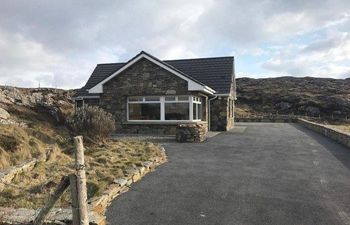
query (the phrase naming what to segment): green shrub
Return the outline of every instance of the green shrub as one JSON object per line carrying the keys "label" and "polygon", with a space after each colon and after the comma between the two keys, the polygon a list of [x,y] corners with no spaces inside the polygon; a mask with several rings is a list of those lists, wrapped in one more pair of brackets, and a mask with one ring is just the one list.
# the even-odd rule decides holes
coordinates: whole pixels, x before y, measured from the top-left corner
{"label": "green shrub", "polygon": [[88,106],[86,107],[81,107],[76,110],[76,113],[71,116],[67,119],[67,125],[74,133],[78,135],[82,135],[96,141],[102,141],[110,135],[115,129],[115,121],[110,113],[105,112],[104,110],[96,106]]}

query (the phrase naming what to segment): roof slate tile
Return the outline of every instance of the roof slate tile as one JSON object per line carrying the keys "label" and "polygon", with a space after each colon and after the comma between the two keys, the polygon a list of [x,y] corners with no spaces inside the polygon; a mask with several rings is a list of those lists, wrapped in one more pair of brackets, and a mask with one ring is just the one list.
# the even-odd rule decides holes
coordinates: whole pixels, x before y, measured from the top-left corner
{"label": "roof slate tile", "polygon": [[[206,85],[215,90],[217,94],[229,93],[231,84],[234,74],[234,57],[215,57],[213,58],[201,58],[191,59],[169,60],[164,60],[163,62],[171,66],[192,78]],[[105,79],[125,65],[127,63],[108,63],[106,64],[97,64],[97,65],[92,74],[83,88],[79,89],[75,96],[93,96],[97,94],[89,94],[88,89],[92,88],[97,84]]]}

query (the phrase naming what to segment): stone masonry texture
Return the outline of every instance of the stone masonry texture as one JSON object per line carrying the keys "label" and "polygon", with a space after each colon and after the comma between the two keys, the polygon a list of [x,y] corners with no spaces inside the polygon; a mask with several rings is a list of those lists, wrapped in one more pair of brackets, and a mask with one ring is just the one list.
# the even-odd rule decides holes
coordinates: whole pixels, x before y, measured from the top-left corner
{"label": "stone masonry texture", "polygon": [[[158,122],[148,123],[135,123],[127,121],[127,96],[154,96],[177,95],[192,95],[202,97],[203,111],[203,120],[208,122],[208,96],[198,92],[188,92],[188,82],[162,68],[146,59],[142,59],[104,84],[103,89],[104,93],[101,94],[99,104],[104,110],[111,113],[114,117],[116,121],[116,132],[129,133],[146,133],[169,134],[175,134],[177,123],[171,124],[163,124]],[[211,102],[211,130],[218,131],[230,130],[234,125],[233,107],[234,103],[233,82],[229,96],[221,96]],[[86,103],[95,104],[95,102]]]}
{"label": "stone masonry texture", "polygon": [[[210,115],[211,119],[210,124],[210,130],[215,131],[226,131],[232,129],[234,125],[234,110],[233,97],[227,96],[219,96],[219,97],[211,101]],[[232,102],[230,105],[230,101]],[[232,107],[232,109],[229,108]]]}
{"label": "stone masonry texture", "polygon": [[176,141],[179,142],[202,142],[206,140],[207,128],[207,124],[206,122],[202,122],[200,123],[193,123],[179,124],[176,129]]}
{"label": "stone masonry texture", "polygon": [[[174,125],[167,126],[150,124],[144,125],[127,123],[127,96],[151,96],[174,95],[196,95],[196,93],[190,92],[188,90],[188,85],[186,81],[169,72],[146,59],[142,59],[112,79],[103,86],[104,93],[100,97],[100,106],[105,110],[113,114],[116,121],[116,130],[124,132],[139,133],[150,131],[157,129],[165,133],[175,133]],[[165,131],[168,126],[173,131]]]}

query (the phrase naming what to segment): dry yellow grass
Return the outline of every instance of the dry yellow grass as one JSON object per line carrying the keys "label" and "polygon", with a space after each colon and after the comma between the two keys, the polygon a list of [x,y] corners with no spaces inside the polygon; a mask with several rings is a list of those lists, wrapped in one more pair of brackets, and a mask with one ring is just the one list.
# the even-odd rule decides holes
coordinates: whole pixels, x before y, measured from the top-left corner
{"label": "dry yellow grass", "polygon": [[29,136],[25,129],[17,126],[9,125],[0,125],[0,169],[5,168],[9,166],[15,165],[22,161],[26,159],[37,157],[45,151],[45,144],[44,144],[34,136]]}
{"label": "dry yellow grass", "polygon": [[[72,154],[74,149],[72,137],[66,127],[57,125],[50,116],[38,110],[22,106],[12,105],[7,108],[11,115],[26,123],[27,127],[21,127],[14,125],[0,125],[0,169],[19,164],[25,160],[37,157],[46,153],[48,146],[53,146],[53,152],[50,156],[47,162],[37,164],[32,172],[19,174],[14,180],[12,184],[7,186],[4,191],[0,193],[0,206],[14,207],[37,208],[43,206],[63,175],[69,174],[72,170],[73,158]],[[151,143],[134,141],[119,141],[109,140],[103,145],[94,145],[85,141],[88,190],[88,198],[101,194],[110,183],[116,178],[123,176],[125,172],[141,162],[155,157],[161,154],[161,150],[159,146]],[[57,206],[69,206],[70,196],[67,192],[58,202]]]}
{"label": "dry yellow grass", "polygon": [[350,133],[350,124],[348,125],[329,125],[329,126],[337,129],[342,131]]}
{"label": "dry yellow grass", "polygon": [[43,123],[39,123],[37,124],[29,124],[29,126],[25,128],[14,125],[4,125],[0,124],[0,169],[4,169],[4,168],[18,164],[27,159],[36,158],[41,155],[45,153],[48,146],[52,144],[56,144],[61,147],[67,147],[67,143],[69,143],[69,135],[67,130],[61,127],[54,128],[49,125],[51,124]]}
{"label": "dry yellow grass", "polygon": [[[118,141],[110,140],[103,146],[90,145],[92,146],[86,146],[87,185],[88,187],[88,198],[100,195],[113,180],[120,177],[123,177],[127,170],[139,165],[142,161],[146,161],[155,157],[161,154],[160,146],[152,143],[135,141]],[[0,195],[0,206],[13,207],[37,208],[42,206],[47,200],[50,194],[55,188],[63,175],[66,175],[72,172],[73,159],[71,155],[64,153],[56,146],[50,158],[47,162],[39,163],[32,172],[19,174],[14,180],[12,184],[7,187]],[[57,204],[57,206],[64,207],[68,207],[70,202],[70,197],[67,191]]]}

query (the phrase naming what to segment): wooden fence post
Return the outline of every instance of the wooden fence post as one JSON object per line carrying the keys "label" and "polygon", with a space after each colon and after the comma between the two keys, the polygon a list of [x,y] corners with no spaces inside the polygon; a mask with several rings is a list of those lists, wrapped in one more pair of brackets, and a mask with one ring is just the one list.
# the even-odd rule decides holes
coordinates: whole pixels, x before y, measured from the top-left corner
{"label": "wooden fence post", "polygon": [[52,209],[54,205],[60,197],[65,191],[68,188],[69,184],[69,180],[68,176],[63,176],[59,184],[54,192],[50,197],[48,201],[40,211],[38,215],[36,217],[33,224],[36,225],[42,225],[47,217],[47,214],[48,216],[50,210]]}
{"label": "wooden fence post", "polygon": [[[72,204],[72,206],[78,206],[79,218],[79,224],[73,224],[76,225],[88,225],[89,223],[88,213],[87,202],[87,194],[86,179],[85,168],[84,153],[83,138],[82,136],[78,136],[74,138],[74,140],[76,149],[75,156],[76,181],[75,184],[76,185],[72,184],[71,185],[76,187],[77,198],[76,198],[72,196],[72,200],[75,199],[79,202]],[[74,178],[70,178],[73,179],[74,181]]]}
{"label": "wooden fence post", "polygon": [[77,183],[77,178],[75,174],[71,174],[69,175],[70,187],[71,195],[72,205],[71,203],[72,211],[72,224],[75,225],[79,225],[80,221],[79,210],[78,198]]}

